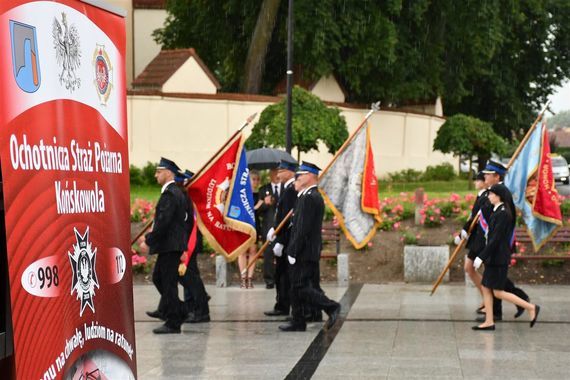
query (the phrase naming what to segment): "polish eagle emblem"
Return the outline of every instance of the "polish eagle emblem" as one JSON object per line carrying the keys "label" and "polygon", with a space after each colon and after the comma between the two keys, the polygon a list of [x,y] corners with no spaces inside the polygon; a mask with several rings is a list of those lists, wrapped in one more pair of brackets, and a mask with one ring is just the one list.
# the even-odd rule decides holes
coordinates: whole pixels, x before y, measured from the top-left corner
{"label": "polish eagle emblem", "polygon": [[61,73],[59,73],[59,80],[60,84],[65,85],[66,89],[73,91],[79,88],[81,84],[81,79],[76,75],[76,71],[81,67],[81,55],[79,33],[77,27],[73,24],[69,25],[66,14],[62,11],[61,24],[56,17],[53,22],[52,32],[54,47],[56,54],[57,63],[61,68]]}

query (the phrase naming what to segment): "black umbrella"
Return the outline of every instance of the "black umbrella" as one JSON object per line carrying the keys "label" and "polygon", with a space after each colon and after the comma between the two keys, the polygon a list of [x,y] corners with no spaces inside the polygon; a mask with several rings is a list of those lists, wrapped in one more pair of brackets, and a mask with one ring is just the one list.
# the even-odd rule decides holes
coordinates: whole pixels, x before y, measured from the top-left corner
{"label": "black umbrella", "polygon": [[271,148],[262,148],[256,149],[250,151],[246,151],[246,158],[249,169],[255,169],[259,170],[277,168],[281,161],[285,161],[297,164],[297,161],[288,153],[282,150]]}

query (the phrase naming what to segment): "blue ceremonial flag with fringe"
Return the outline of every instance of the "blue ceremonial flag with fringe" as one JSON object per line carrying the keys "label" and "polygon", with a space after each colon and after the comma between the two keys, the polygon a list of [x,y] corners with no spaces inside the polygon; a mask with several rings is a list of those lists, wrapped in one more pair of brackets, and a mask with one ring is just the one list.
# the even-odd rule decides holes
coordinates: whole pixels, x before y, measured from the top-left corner
{"label": "blue ceremonial flag with fringe", "polygon": [[535,251],[539,250],[554,234],[562,224],[557,191],[553,180],[548,137],[545,125],[541,122],[537,126],[513,163],[505,177],[504,183],[512,193],[514,204],[521,212]]}

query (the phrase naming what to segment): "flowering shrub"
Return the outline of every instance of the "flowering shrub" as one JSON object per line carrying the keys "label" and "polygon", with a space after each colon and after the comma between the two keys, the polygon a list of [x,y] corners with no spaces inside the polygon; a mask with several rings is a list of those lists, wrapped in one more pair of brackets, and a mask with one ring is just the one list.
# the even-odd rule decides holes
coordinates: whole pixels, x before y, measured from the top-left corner
{"label": "flowering shrub", "polygon": [[441,225],[445,219],[445,217],[441,215],[441,210],[434,201],[427,201],[424,206],[420,211],[421,217],[421,223],[426,227],[437,227]]}
{"label": "flowering shrub", "polygon": [[147,260],[146,256],[140,255],[135,251],[134,250],[130,253],[132,253],[132,265],[133,273],[138,274],[146,274],[150,273],[151,268],[151,264]]}
{"label": "flowering shrub", "polygon": [[131,207],[131,222],[146,222],[152,218],[154,214],[154,210],[155,206],[154,202],[139,198],[136,198]]}

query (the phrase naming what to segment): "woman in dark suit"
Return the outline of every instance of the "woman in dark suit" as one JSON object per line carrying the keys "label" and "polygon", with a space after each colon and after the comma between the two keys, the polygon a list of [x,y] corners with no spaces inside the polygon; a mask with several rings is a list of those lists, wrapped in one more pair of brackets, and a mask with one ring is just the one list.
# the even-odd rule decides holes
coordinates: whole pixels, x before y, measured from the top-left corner
{"label": "woman in dark suit", "polygon": [[486,316],[485,320],[481,325],[473,326],[473,330],[495,330],[493,315],[493,295],[497,298],[510,302],[527,310],[531,319],[530,327],[534,326],[540,310],[540,306],[527,302],[515,295],[504,291],[506,282],[511,252],[510,246],[514,228],[515,210],[507,203],[502,202],[508,198],[509,190],[502,184],[497,184],[490,187],[488,198],[494,208],[490,218],[486,240],[486,245],[484,249],[476,258],[473,265],[476,269],[485,262],[485,270],[483,274],[482,283]]}

